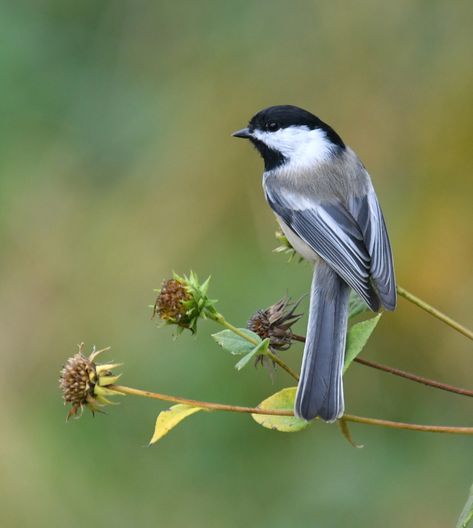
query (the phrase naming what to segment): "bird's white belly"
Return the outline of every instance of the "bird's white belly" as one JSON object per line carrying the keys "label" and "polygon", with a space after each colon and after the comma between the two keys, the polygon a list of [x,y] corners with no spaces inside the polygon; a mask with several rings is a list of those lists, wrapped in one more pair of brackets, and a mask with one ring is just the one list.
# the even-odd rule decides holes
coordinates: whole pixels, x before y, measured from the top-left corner
{"label": "bird's white belly", "polygon": [[316,262],[320,258],[316,252],[304,241],[288,226],[280,216],[276,214],[276,217],[285,235],[289,242],[298,254],[299,254],[305,259],[309,261]]}

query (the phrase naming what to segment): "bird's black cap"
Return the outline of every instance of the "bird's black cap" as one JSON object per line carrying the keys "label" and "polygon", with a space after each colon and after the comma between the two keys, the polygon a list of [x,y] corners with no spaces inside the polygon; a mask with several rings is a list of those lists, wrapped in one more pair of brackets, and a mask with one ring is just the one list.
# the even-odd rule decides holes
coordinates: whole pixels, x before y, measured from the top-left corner
{"label": "bird's black cap", "polygon": [[345,144],[337,133],[327,124],[311,113],[299,107],[291,105],[280,105],[268,107],[262,110],[252,117],[248,127],[249,131],[256,129],[267,131],[271,131],[271,127],[284,128],[292,126],[306,126],[310,129],[314,129],[318,128],[324,131],[327,137],[331,142],[340,147],[344,148]]}

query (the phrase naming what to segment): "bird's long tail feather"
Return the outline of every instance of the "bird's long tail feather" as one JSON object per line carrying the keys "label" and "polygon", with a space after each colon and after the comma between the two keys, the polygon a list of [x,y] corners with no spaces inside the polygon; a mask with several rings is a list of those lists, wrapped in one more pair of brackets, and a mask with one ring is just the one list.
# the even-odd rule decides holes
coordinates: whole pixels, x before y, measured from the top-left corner
{"label": "bird's long tail feather", "polygon": [[311,289],[310,304],[307,333],[300,378],[295,403],[295,414],[300,417],[309,420],[318,416],[328,422],[334,421],[343,415],[344,405],[342,375],[345,349],[348,309],[349,287],[324,261],[319,261],[314,271]]}

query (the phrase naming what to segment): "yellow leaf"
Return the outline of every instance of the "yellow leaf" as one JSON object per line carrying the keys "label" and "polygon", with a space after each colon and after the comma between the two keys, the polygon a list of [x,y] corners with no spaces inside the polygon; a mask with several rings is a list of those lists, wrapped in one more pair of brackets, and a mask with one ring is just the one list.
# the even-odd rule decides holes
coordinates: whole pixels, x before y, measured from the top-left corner
{"label": "yellow leaf", "polygon": [[[295,432],[303,429],[309,425],[309,422],[294,416],[283,416],[256,414],[252,414],[253,419],[262,426],[266,428],[283,432]],[[274,394],[260,403],[259,408],[269,410],[294,410],[294,403],[297,387],[288,387]]]}
{"label": "yellow leaf", "polygon": [[199,411],[204,410],[200,407],[195,407],[183,404],[177,404],[159,413],[156,421],[154,433],[150,441],[150,445],[155,443],[159,440],[175,427],[183,420],[189,416]]}

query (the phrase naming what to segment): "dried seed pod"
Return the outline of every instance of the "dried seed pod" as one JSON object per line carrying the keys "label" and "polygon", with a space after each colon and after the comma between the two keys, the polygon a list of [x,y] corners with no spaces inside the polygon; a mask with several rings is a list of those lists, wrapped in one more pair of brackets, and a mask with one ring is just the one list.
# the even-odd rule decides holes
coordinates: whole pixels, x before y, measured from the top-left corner
{"label": "dried seed pod", "polygon": [[120,375],[114,376],[111,371],[120,364],[96,364],[94,360],[101,353],[110,349],[108,348],[97,351],[94,349],[90,356],[86,357],[83,352],[84,344],[79,344],[79,352],[67,360],[60,373],[59,386],[62,391],[65,405],[71,403],[71,408],[66,418],[73,416],[81,416],[84,407],[89,408],[94,413],[106,404],[111,403],[106,397],[119,394],[107,387],[117,381]]}

